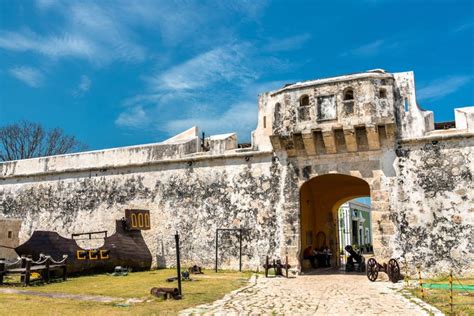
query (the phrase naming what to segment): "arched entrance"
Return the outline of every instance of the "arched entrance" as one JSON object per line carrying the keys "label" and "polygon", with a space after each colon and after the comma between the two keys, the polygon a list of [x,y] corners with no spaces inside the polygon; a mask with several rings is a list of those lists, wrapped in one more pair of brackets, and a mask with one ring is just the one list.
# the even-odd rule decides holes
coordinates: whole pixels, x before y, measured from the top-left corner
{"label": "arched entrance", "polygon": [[308,264],[302,260],[303,258],[304,249],[311,245],[313,249],[320,249],[326,246],[330,249],[333,255],[331,259],[331,266],[338,266],[340,261],[340,244],[338,216],[339,207],[346,202],[356,198],[370,196],[370,187],[367,182],[359,178],[352,176],[340,174],[327,174],[312,178],[303,184],[300,189],[300,216],[301,230],[300,243],[301,265],[302,269],[308,268]]}

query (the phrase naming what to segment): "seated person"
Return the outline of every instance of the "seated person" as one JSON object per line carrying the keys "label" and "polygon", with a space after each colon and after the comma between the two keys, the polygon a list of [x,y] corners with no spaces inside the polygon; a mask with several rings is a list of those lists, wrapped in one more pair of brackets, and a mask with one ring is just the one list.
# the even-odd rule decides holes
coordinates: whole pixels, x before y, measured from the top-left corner
{"label": "seated person", "polygon": [[324,264],[326,267],[330,267],[331,265],[330,261],[331,259],[332,254],[330,249],[328,249],[330,248],[326,246],[323,248]]}
{"label": "seated person", "polygon": [[308,247],[304,249],[303,255],[303,259],[307,259],[310,260],[310,261],[312,268],[316,268],[316,263],[315,261],[316,257],[313,253],[312,248],[312,246],[308,246]]}
{"label": "seated person", "polygon": [[317,259],[318,267],[324,267],[325,265],[325,257],[323,253],[323,248],[321,248],[313,251],[313,253]]}

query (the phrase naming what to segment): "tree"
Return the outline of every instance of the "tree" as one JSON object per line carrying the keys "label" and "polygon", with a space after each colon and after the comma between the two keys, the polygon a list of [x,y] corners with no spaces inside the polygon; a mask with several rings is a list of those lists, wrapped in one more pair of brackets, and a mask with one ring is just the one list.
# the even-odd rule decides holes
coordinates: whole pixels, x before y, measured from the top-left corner
{"label": "tree", "polygon": [[21,121],[20,122],[0,127],[0,161],[6,161],[24,159],[63,154],[80,151],[86,149],[86,146],[80,142],[73,136],[66,135],[62,129],[58,128],[54,128],[50,130],[45,130],[41,124],[33,122]]}

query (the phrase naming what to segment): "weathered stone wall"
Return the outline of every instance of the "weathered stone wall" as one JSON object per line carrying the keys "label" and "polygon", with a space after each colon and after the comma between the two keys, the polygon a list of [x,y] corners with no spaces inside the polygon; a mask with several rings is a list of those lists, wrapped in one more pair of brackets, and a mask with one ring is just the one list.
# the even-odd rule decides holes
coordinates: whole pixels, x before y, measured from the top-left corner
{"label": "weathered stone wall", "polygon": [[450,269],[468,274],[474,272],[474,184],[473,180],[474,166],[474,137],[457,137],[427,141],[402,142],[397,151],[397,158],[396,162],[397,174],[396,185],[391,192],[390,220],[396,225],[396,231],[390,242],[396,256],[405,257],[412,267],[419,264],[426,270],[436,273],[448,273]]}
{"label": "weathered stone wall", "polygon": [[[433,130],[433,114],[417,107],[413,73],[390,74],[376,70],[364,73],[299,83],[260,95],[258,125],[252,136],[252,148],[238,148],[235,133],[207,137],[201,147],[197,129],[192,128],[162,143],[59,156],[0,163],[0,216],[21,219],[20,242],[26,241],[35,230],[53,230],[67,237],[72,233],[102,230],[113,232],[115,220],[123,217],[125,208],[150,209],[152,230],[142,232],[158,267],[175,265],[174,233],[180,233],[183,264],[196,264],[207,267],[214,267],[216,228],[243,228],[243,268],[256,269],[262,266],[266,255],[282,257],[288,255],[292,266],[301,266],[301,239],[300,188],[314,177],[333,173],[352,176],[365,181],[370,189],[373,244],[376,258],[383,261],[391,257],[408,261],[412,268],[420,263],[427,272],[447,272],[451,268],[474,274],[473,234],[474,190],[473,181],[474,108],[456,109],[456,128],[449,130]],[[220,236],[219,267],[238,269],[238,242],[236,233],[222,232]],[[343,188],[345,193],[330,205],[319,205],[319,209],[327,208],[327,214],[344,199],[351,197],[350,188]],[[344,97],[348,89],[353,93],[353,99]],[[333,183],[334,191],[346,183]],[[329,216],[325,224],[336,223]]]}
{"label": "weathered stone wall", "polygon": [[[158,266],[169,266],[175,264],[174,235],[177,230],[181,235],[183,264],[192,263],[212,267],[214,263],[215,235],[216,228],[244,228],[243,245],[243,258],[244,268],[257,268],[266,254],[280,251],[280,221],[278,216],[284,188],[284,168],[268,155],[251,157],[247,162],[244,157],[187,163],[158,164],[130,169],[111,169],[107,171],[94,173],[71,173],[31,178],[15,178],[4,180],[0,188],[0,213],[8,217],[23,218],[20,238],[23,243],[36,230],[54,230],[66,237],[73,233],[106,229],[112,234],[114,227],[114,220],[122,217],[125,208],[142,208],[151,210],[152,230],[142,232]],[[237,268],[239,246],[236,238],[223,233],[219,238],[222,243],[219,250],[221,254],[220,267]]]}

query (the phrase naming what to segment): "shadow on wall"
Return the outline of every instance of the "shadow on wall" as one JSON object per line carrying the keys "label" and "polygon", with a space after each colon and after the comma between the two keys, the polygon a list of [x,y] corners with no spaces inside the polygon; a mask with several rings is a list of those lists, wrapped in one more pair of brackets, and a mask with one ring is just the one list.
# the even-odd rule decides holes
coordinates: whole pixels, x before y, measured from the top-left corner
{"label": "shadow on wall", "polygon": [[159,240],[158,243],[156,255],[156,260],[157,268],[163,268],[167,267],[166,255],[165,252],[164,245],[162,240]]}

